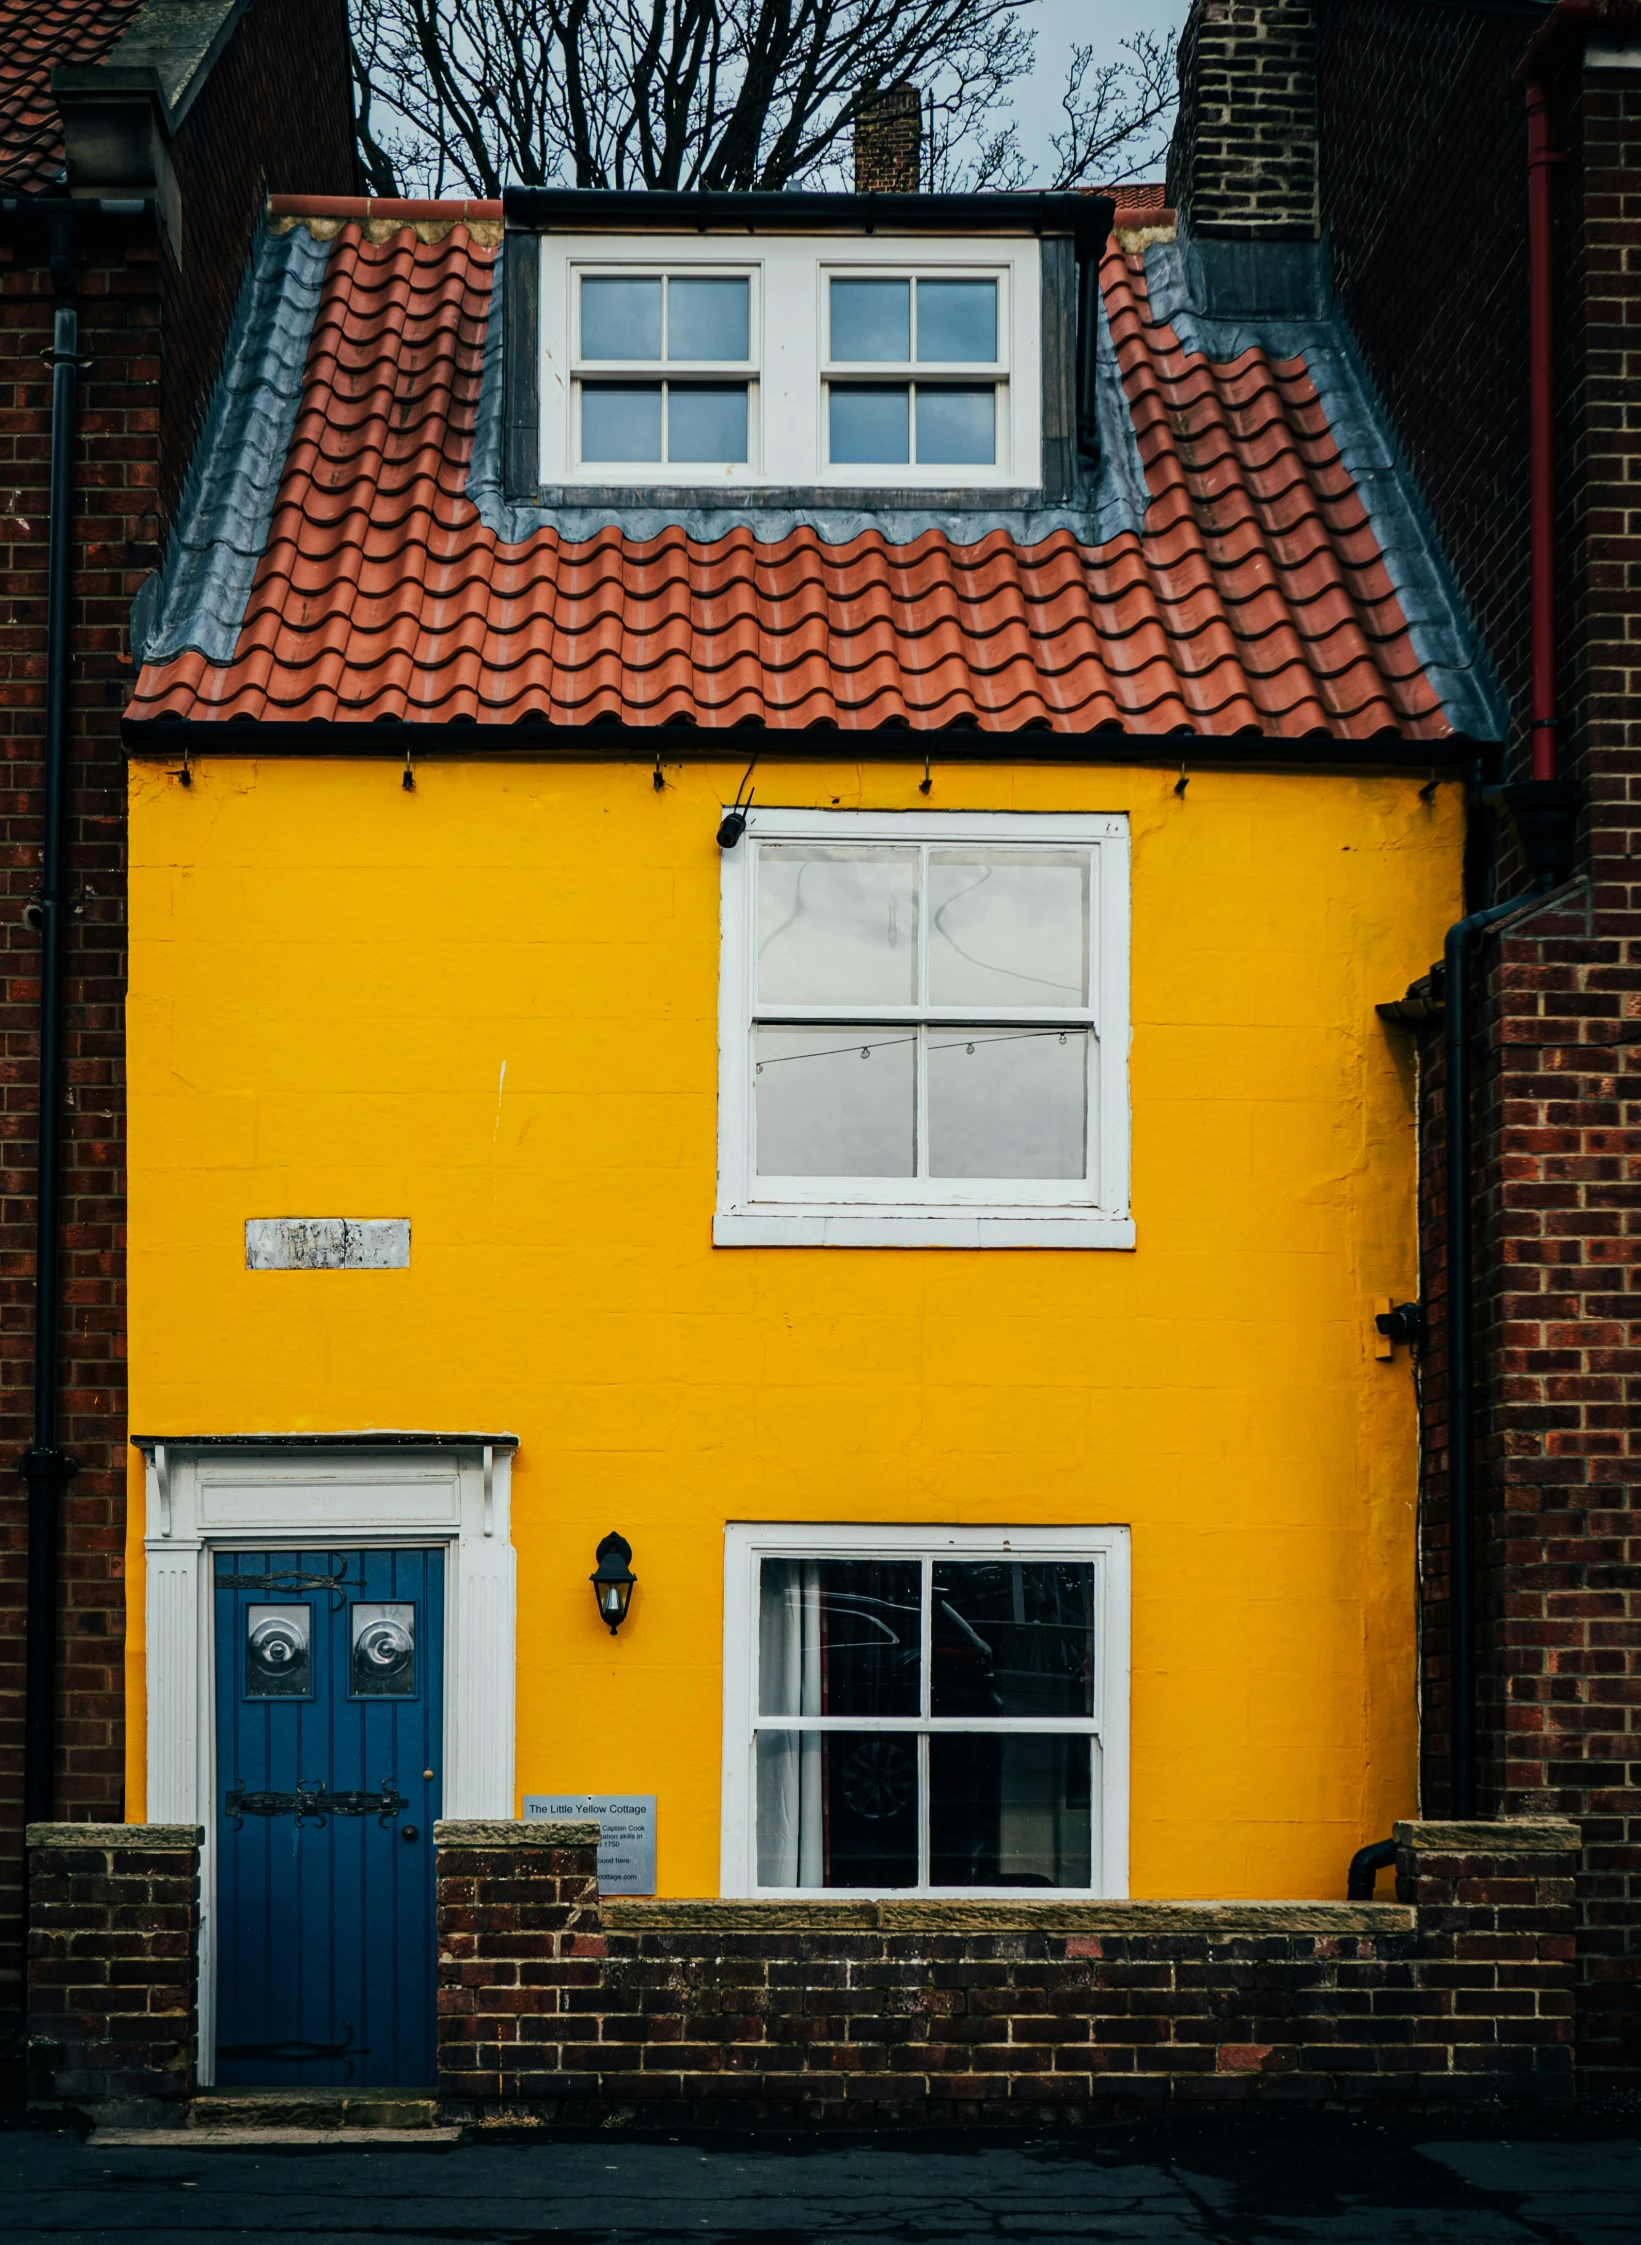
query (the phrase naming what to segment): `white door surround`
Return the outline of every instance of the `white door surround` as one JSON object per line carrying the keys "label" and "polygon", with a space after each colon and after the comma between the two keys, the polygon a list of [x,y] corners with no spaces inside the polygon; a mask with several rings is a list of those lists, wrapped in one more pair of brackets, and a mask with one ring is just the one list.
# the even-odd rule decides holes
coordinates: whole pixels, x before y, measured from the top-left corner
{"label": "white door surround", "polygon": [[507,1434],[369,1432],[286,1435],[132,1437],[146,1462],[146,1612],[147,1822],[202,1825],[199,2027],[200,2080],[209,2082],[214,2045],[212,1944],[215,1772],[214,1552],[218,1550],[438,1546],[446,1551],[444,1816],[507,1821],[514,1813],[515,1557],[510,1537],[510,1474],[517,1437]]}

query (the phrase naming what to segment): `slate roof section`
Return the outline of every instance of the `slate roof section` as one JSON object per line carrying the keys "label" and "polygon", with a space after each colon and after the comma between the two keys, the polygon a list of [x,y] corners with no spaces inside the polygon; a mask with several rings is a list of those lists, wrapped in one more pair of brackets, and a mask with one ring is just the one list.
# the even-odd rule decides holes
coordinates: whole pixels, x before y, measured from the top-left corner
{"label": "slate roof section", "polygon": [[[1412,510],[1366,506],[1303,352],[1273,356],[1256,337],[1222,360],[1156,316],[1143,249],[1109,245],[1102,269],[1113,391],[1132,450],[1131,497],[1087,544],[1063,528],[1025,545],[1000,527],[964,542],[936,527],[896,544],[875,527],[829,542],[810,524],[761,540],[745,525],[708,540],[675,523],[642,537],[616,523],[577,538],[546,522],[504,537],[481,495],[475,449],[498,256],[486,225],[342,220],[330,215],[301,393],[293,402],[240,351],[236,409],[223,409],[129,715],[136,718],[587,724],[659,724],[1024,729],[1373,741],[1496,737],[1466,628]],[[288,294],[286,317],[261,322],[265,368],[301,342],[300,308]],[[312,261],[296,246],[267,263],[246,320],[251,333],[264,292]],[[290,432],[276,498],[266,471],[287,412]],[[1398,585],[1413,586],[1430,611],[1410,619]],[[1433,627],[1446,660],[1426,657]]]}
{"label": "slate roof section", "polygon": [[102,62],[144,6],[144,0],[0,0],[0,186],[15,192],[42,193],[57,182],[65,161],[62,121],[50,87],[51,70],[60,65]]}

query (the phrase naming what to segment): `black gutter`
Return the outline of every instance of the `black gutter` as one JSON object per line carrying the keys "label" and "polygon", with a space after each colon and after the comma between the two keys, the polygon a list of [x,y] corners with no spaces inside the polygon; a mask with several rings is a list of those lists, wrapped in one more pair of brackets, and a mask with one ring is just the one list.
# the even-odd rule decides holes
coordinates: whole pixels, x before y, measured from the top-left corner
{"label": "black gutter", "polygon": [[78,1464],[58,1447],[57,1403],[60,1336],[60,1123],[64,1053],[62,1023],[67,900],[64,891],[64,821],[72,619],[70,603],[74,505],[73,452],[79,341],[72,252],[76,207],[64,198],[44,211],[56,297],[52,365],[42,862],[39,908],[41,930],[32,1439],[18,1466],[28,1485],[24,1794],[25,1822],[50,1820],[54,1806],[59,1498]]}
{"label": "black gutter", "polygon": [[1109,196],[1050,192],[894,193],[870,194],[787,191],[712,192],[570,189],[513,185],[504,189],[502,199],[506,224],[538,231],[599,231],[628,226],[641,231],[669,229],[794,232],[897,232],[1072,236],[1081,256],[1098,258],[1114,220],[1115,204]]}
{"label": "black gutter", "polygon": [[66,214],[72,219],[89,215],[124,218],[139,218],[154,208],[150,200],[138,198],[78,197],[15,193],[0,196],[0,210],[9,216],[37,217],[46,222]]}
{"label": "black gutter", "polygon": [[127,755],[158,758],[208,755],[412,758],[449,755],[575,761],[735,762],[754,755],[797,761],[898,760],[952,764],[1001,761],[1072,766],[1155,764],[1192,769],[1292,769],[1411,770],[1454,778],[1469,777],[1497,761],[1499,746],[1458,737],[1436,742],[1382,734],[1356,743],[1318,734],[1286,739],[1252,734],[1134,733],[1108,728],[1076,734],[1040,728],[996,730],[975,726],[854,728],[605,723],[577,726],[526,720],[511,723],[143,718],[125,716],[120,732]]}
{"label": "black gutter", "polygon": [[1472,1209],[1468,968],[1473,944],[1498,922],[1540,901],[1534,897],[1519,898],[1474,912],[1448,929],[1444,946],[1445,1070],[1447,1428],[1448,1437],[1451,1727],[1450,1748],[1451,1815],[1462,1822],[1476,1815],[1476,1762],[1473,1435]]}

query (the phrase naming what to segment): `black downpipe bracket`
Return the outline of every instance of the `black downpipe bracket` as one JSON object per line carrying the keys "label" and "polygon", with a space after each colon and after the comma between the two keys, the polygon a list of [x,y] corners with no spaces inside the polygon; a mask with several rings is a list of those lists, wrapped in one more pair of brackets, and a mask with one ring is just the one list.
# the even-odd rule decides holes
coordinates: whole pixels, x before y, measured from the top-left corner
{"label": "black downpipe bracket", "polygon": [[1471,1295],[1472,1237],[1472,1187],[1470,1133],[1470,1020],[1468,974],[1473,945],[1497,922],[1522,910],[1531,898],[1520,898],[1472,913],[1448,929],[1444,947],[1445,1076],[1446,1303],[1449,1518],[1451,1749],[1451,1815],[1462,1822],[1476,1814],[1476,1707],[1474,1561],[1474,1430],[1473,1325]]}
{"label": "black downpipe bracket", "polygon": [[40,896],[39,1097],[36,1217],[32,1443],[18,1463],[28,1486],[27,1646],[25,1689],[24,1811],[27,1822],[50,1820],[55,1802],[58,1540],[60,1494],[78,1464],[57,1446],[61,1274],[60,1229],[65,924],[64,843],[71,619],[70,592],[74,524],[73,447],[79,361],[72,247],[73,212],[59,207],[45,213],[56,302],[53,340],[47,608],[47,672],[43,791],[42,879]]}

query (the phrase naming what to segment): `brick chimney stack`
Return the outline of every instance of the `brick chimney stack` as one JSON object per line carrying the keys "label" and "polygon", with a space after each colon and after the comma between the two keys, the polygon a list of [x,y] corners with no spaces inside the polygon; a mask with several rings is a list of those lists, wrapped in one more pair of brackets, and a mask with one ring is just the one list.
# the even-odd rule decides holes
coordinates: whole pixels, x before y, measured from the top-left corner
{"label": "brick chimney stack", "polygon": [[1168,195],[1195,240],[1313,241],[1320,237],[1315,30],[1311,0],[1194,0],[1179,50],[1180,103],[1168,161]]}
{"label": "brick chimney stack", "polygon": [[862,106],[854,127],[854,191],[916,193],[921,187],[921,97],[915,85],[902,82],[884,89]]}

